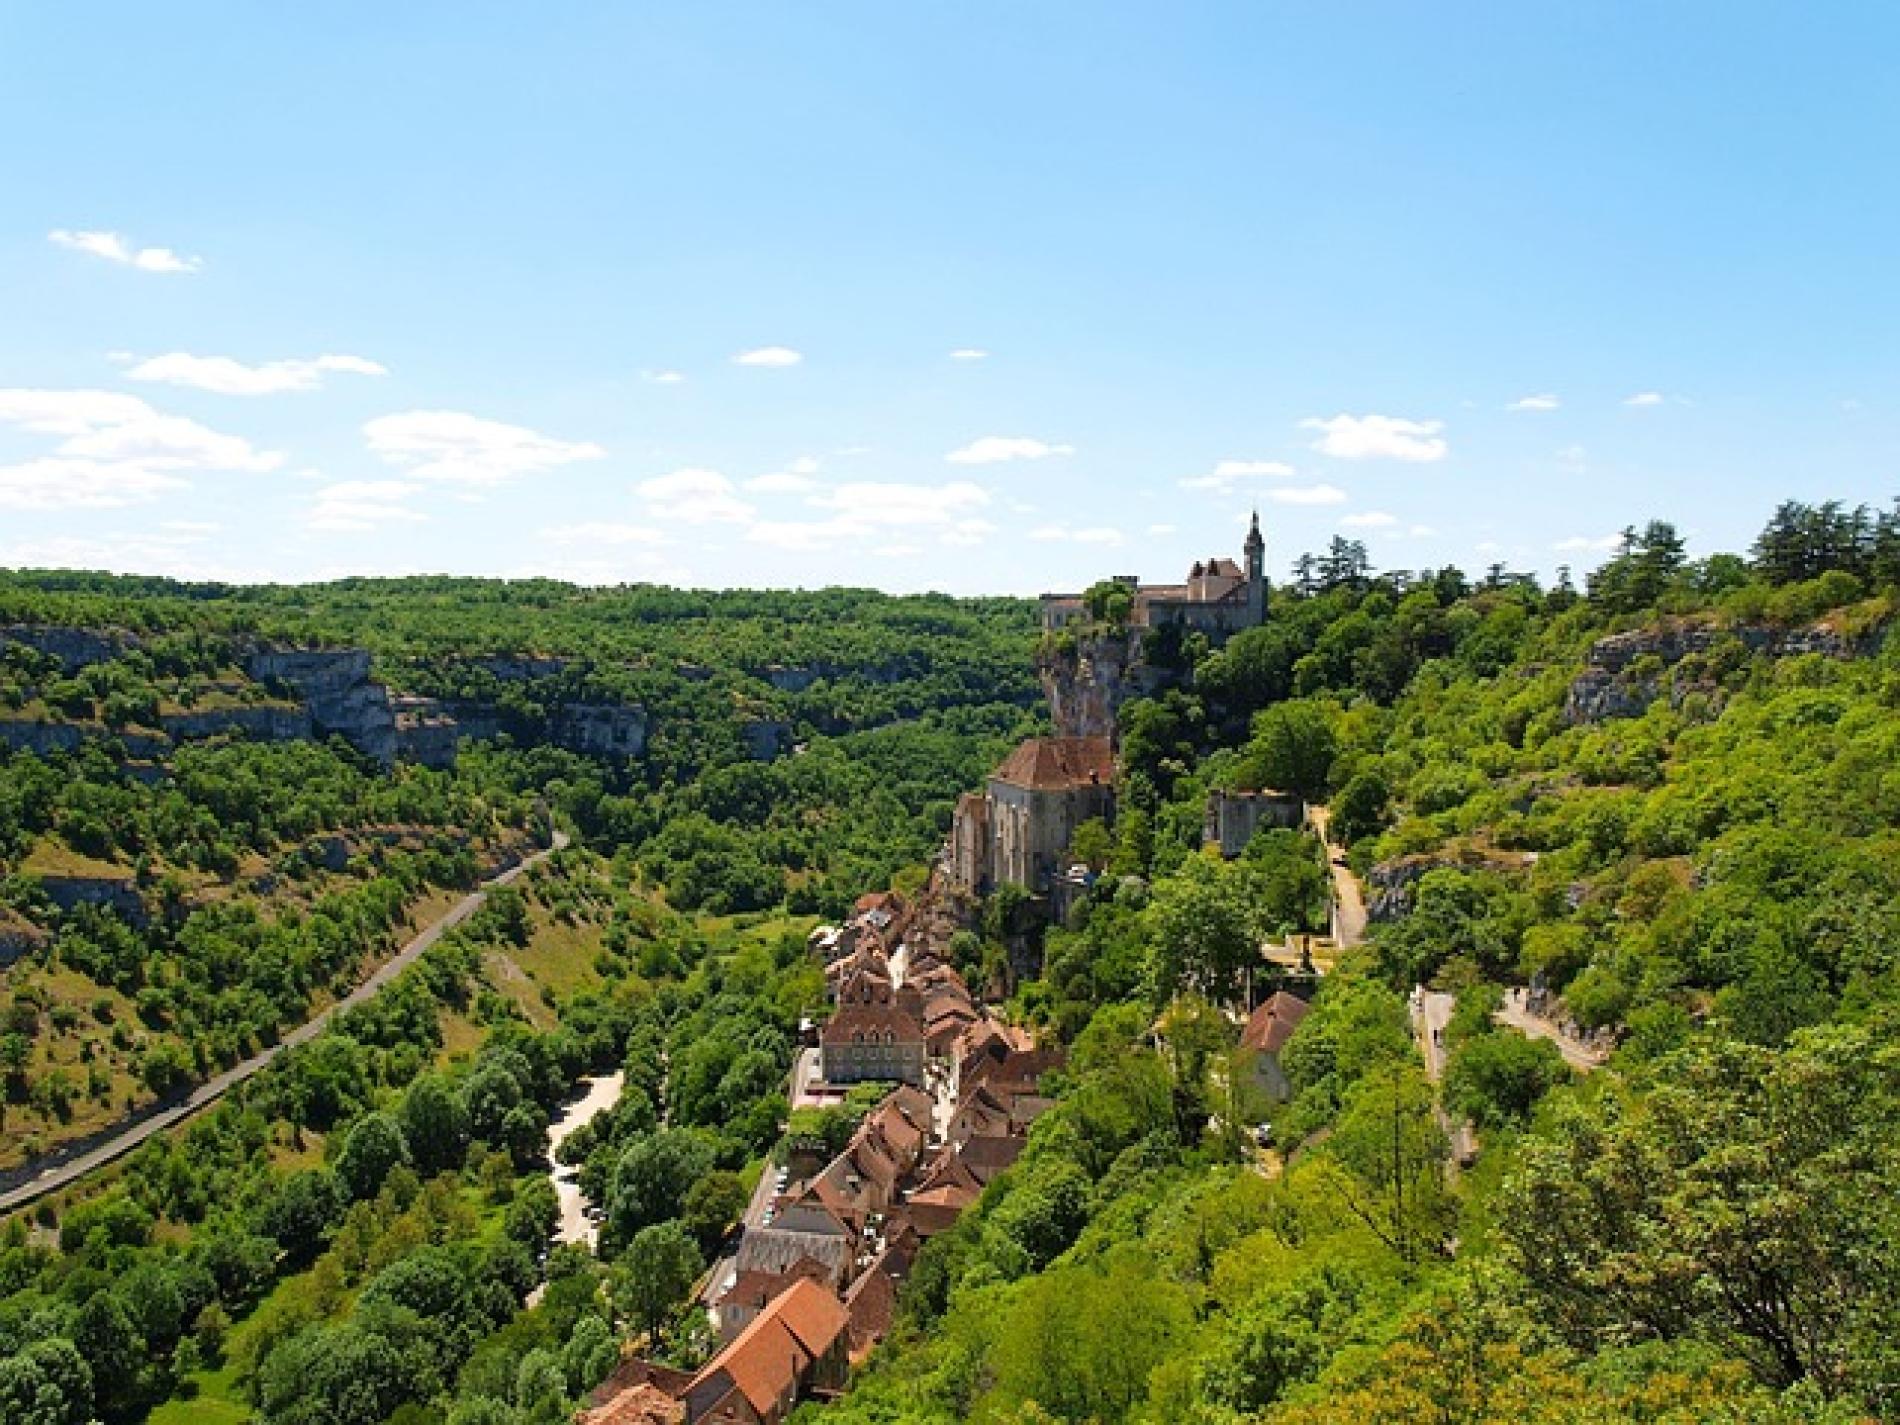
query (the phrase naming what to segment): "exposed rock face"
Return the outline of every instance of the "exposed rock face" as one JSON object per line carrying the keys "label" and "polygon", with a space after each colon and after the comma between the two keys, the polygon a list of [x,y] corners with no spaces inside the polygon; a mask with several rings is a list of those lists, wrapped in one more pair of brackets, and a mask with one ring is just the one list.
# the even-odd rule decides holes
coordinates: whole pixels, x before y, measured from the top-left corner
{"label": "exposed rock face", "polygon": [[115,659],[137,644],[137,639],[121,631],[58,626],[22,625],[0,626],[0,645],[14,642],[59,659],[68,671]]}
{"label": "exposed rock face", "polygon": [[1662,674],[1690,660],[1719,664],[1725,655],[1739,657],[1762,655],[1778,658],[1814,654],[1843,659],[1866,656],[1879,645],[1880,631],[1854,637],[1822,624],[1794,630],[1747,624],[1724,628],[1706,624],[1679,623],[1607,636],[1591,646],[1586,667],[1573,682],[1566,699],[1564,718],[1572,724],[1640,716],[1665,691],[1676,704],[1691,692],[1717,690],[1711,669],[1699,668],[1665,678]]}
{"label": "exposed rock face", "polygon": [[321,735],[339,735],[366,755],[388,765],[394,762],[397,750],[395,719],[387,688],[369,678],[370,656],[366,650],[261,649],[250,654],[246,671],[255,679],[279,683],[295,690],[306,701],[314,730]]}
{"label": "exposed rock face", "polygon": [[1071,650],[1046,647],[1038,656],[1038,672],[1059,737],[1115,736],[1119,708],[1130,700],[1151,695],[1167,682],[1166,676],[1141,660],[1141,633],[1088,636],[1078,639]]}
{"label": "exposed rock face", "polygon": [[166,735],[177,740],[190,740],[235,733],[256,741],[287,741],[308,739],[312,733],[311,714],[303,706],[267,705],[190,711],[161,716],[161,725]]}
{"label": "exposed rock face", "polygon": [[0,744],[12,749],[43,755],[54,752],[72,750],[88,738],[104,735],[104,729],[94,724],[57,723],[23,719],[0,720]]}
{"label": "exposed rock face", "polygon": [[1366,900],[1369,920],[1374,923],[1397,921],[1409,914],[1413,906],[1417,882],[1428,872],[1438,868],[1439,863],[1425,859],[1379,863],[1371,868],[1365,882]]}
{"label": "exposed rock face", "polygon": [[749,756],[756,761],[772,761],[782,754],[791,742],[791,729],[789,724],[780,720],[758,719],[746,723],[741,731]]}
{"label": "exposed rock face", "polygon": [[647,714],[642,707],[616,704],[574,704],[563,705],[553,713],[552,740],[558,745],[572,751],[604,756],[638,757],[644,749],[648,724]]}
{"label": "exposed rock face", "polygon": [[146,907],[130,878],[70,875],[43,875],[35,878],[48,897],[63,910],[71,910],[82,905],[98,905],[113,910],[134,925],[144,926],[148,919]]}
{"label": "exposed rock face", "polygon": [[14,917],[11,912],[0,907],[0,969],[10,965],[27,955],[43,947],[50,939],[42,930],[28,922]]}

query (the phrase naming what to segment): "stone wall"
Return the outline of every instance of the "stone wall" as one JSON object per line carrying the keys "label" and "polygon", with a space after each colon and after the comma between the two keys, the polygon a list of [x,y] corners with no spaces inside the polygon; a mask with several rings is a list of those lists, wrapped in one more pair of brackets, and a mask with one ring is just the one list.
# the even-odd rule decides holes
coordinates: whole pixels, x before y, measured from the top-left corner
{"label": "stone wall", "polygon": [[1304,820],[1305,806],[1301,798],[1293,793],[1267,790],[1251,792],[1214,789],[1208,793],[1203,833],[1204,841],[1218,845],[1223,857],[1230,860],[1240,856],[1259,828],[1298,828]]}

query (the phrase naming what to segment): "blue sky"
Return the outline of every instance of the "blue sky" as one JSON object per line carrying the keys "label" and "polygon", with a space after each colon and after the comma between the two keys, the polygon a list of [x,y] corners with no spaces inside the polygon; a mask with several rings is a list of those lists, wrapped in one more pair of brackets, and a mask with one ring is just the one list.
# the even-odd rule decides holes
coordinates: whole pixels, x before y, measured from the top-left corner
{"label": "blue sky", "polygon": [[1366,539],[1379,565],[1589,566],[1623,523],[1672,517],[1700,551],[1743,547],[1780,497],[1885,501],[1900,489],[1900,85],[1900,13],[1889,5],[1037,4],[44,4],[0,5],[0,565],[61,564],[244,579],[435,571],[1025,593],[1125,570],[1159,578],[1239,543],[1248,508],[1260,508],[1274,574],[1339,532]]}

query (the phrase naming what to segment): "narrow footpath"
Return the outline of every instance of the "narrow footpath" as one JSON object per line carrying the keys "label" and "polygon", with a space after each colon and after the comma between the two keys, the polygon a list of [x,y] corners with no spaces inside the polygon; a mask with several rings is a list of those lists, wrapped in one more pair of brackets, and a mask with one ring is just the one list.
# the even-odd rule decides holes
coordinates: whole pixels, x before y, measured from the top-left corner
{"label": "narrow footpath", "polygon": [[412,938],[358,987],[254,1056],[200,1084],[185,1097],[152,1105],[125,1120],[108,1138],[73,1155],[70,1147],[0,1175],[0,1213],[11,1211],[64,1188],[130,1152],[152,1137],[190,1118],[263,1069],[286,1049],[309,1042],[340,1012],[368,1001],[445,935],[480,909],[492,889],[512,883],[533,867],[569,845],[569,836],[556,830],[549,846],[489,879]]}

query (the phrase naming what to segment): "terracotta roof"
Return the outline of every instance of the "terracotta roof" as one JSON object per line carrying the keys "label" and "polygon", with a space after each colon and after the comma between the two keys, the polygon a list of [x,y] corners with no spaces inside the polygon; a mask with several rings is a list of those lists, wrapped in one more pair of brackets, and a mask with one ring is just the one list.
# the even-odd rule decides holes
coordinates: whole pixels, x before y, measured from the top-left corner
{"label": "terracotta roof", "polygon": [[689,1412],[696,1418],[708,1413],[736,1389],[759,1418],[773,1418],[782,1403],[791,1401],[809,1368],[832,1348],[848,1328],[848,1316],[842,1303],[830,1292],[810,1280],[799,1280],[781,1294],[696,1376],[687,1392]]}
{"label": "terracotta roof", "polygon": [[1020,745],[992,775],[995,780],[1032,790],[1064,790],[1095,785],[1107,786],[1113,782],[1114,760],[1110,738],[1104,737],[1031,739]]}
{"label": "terracotta roof", "polygon": [[979,1183],[985,1185],[998,1174],[1015,1163],[1026,1145],[1026,1139],[1019,1136],[977,1135],[967,1140],[958,1151],[957,1156]]}
{"label": "terracotta roof", "polygon": [[845,1298],[854,1360],[862,1357],[889,1332],[894,1318],[897,1298],[897,1281],[883,1266],[882,1259],[869,1267],[853,1284]]}
{"label": "terracotta roof", "polygon": [[762,1309],[797,1280],[823,1281],[828,1273],[823,1264],[809,1257],[801,1257],[784,1273],[750,1270],[738,1272],[733,1283],[718,1299],[715,1305],[723,1307],[728,1304],[757,1311]]}
{"label": "terracotta roof", "polygon": [[1279,991],[1259,1006],[1250,1017],[1241,1035],[1241,1047],[1256,1052],[1276,1054],[1282,1049],[1311,1007],[1306,1001],[1285,991]]}
{"label": "terracotta roof", "polygon": [[[825,1044],[843,1044],[861,1042],[881,1042],[881,1036],[888,1031],[893,1037],[892,1042],[899,1044],[922,1043],[924,1036],[921,1027],[914,1018],[893,1005],[852,1003],[843,1005],[834,1013],[821,1030],[821,1042]],[[864,1036],[879,1035],[880,1041],[873,1041]]]}

